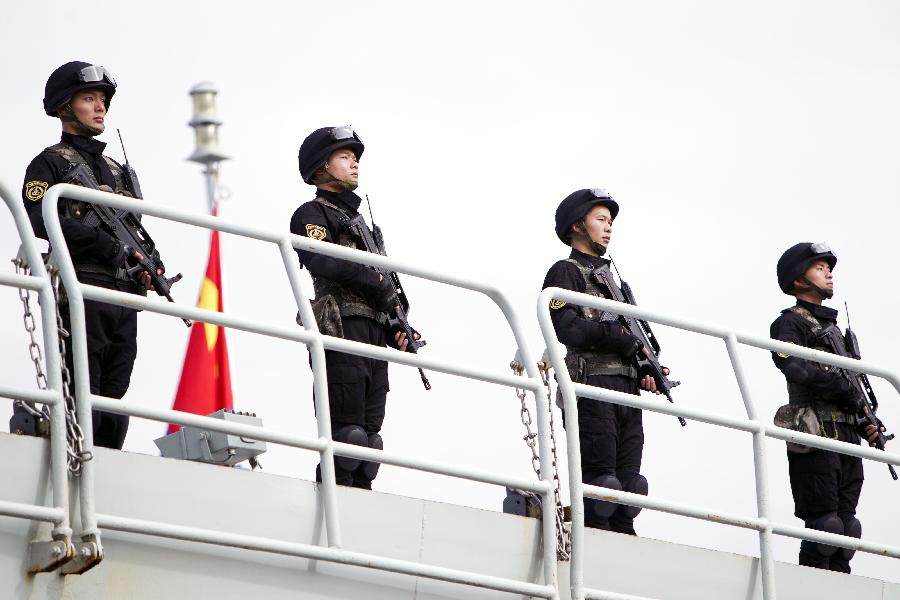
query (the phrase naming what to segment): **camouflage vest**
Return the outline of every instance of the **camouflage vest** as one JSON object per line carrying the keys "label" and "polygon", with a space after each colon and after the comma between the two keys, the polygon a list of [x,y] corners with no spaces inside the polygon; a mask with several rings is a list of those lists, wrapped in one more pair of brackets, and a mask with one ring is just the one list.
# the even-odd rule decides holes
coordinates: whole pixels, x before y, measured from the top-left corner
{"label": "camouflage vest", "polygon": [[[811,393],[805,386],[787,381],[789,404],[804,406],[811,406],[823,423],[828,421],[849,423],[855,425],[857,421],[855,415],[846,413],[837,403],[824,400]],[[803,318],[810,326],[812,333],[818,338],[818,333],[824,328],[821,323],[806,307],[795,305],[787,310]],[[810,348],[826,352],[833,353],[832,349],[820,342]],[[831,370],[830,366],[811,361],[810,362],[816,367],[826,371]]]}
{"label": "camouflage vest", "polygon": [[[75,272],[102,274],[133,284],[134,289],[130,290],[146,296],[146,290],[142,290],[126,273],[124,268],[99,263],[80,261],[74,261]],[[44,150],[58,156],[73,166],[80,165],[84,167],[95,189],[100,188],[100,183],[96,179],[93,170],[82,155],[72,146],[64,142],[60,142]],[[103,154],[103,158],[111,170],[116,186],[112,191],[121,195],[132,196],[127,187],[121,166],[115,161]],[[63,216],[81,221],[87,215],[90,205],[84,202],[71,200],[63,204]]]}
{"label": "camouflage vest", "polygon": [[[318,300],[329,295],[333,297],[336,302],[342,317],[359,316],[370,318],[381,324],[387,323],[387,315],[372,308],[364,297],[352,289],[327,278],[319,276],[312,276],[315,293],[315,299]],[[338,232],[335,242],[342,246],[366,251],[364,244],[349,228],[344,227]],[[351,218],[347,212],[324,198],[318,196],[314,201],[338,213],[342,224],[347,223]]]}
{"label": "camouflage vest", "polygon": [[[631,378],[637,378],[638,374],[637,367],[627,362],[618,354],[567,347],[566,363],[572,380],[584,383],[589,375],[621,375]],[[607,297],[591,276],[592,269],[584,266],[574,259],[565,259],[577,267],[583,278],[585,285],[584,293],[601,298]],[[595,321],[613,321],[617,318],[610,313],[584,306],[580,306],[579,311],[584,319]]]}

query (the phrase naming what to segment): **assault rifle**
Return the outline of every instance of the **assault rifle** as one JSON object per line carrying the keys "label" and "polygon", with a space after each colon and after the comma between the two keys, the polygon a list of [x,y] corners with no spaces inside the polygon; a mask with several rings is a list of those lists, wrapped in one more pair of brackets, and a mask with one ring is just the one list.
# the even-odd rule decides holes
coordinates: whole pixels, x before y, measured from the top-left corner
{"label": "assault rifle", "polygon": [[[878,433],[875,442],[875,448],[884,451],[886,443],[894,438],[894,434],[885,435],[881,430],[884,425],[876,415],[878,407],[878,402],[873,389],[866,374],[832,367],[851,383],[863,399],[863,414],[857,416],[861,425],[865,426],[873,425]],[[848,313],[848,326],[842,339],[839,329],[834,325],[822,328],[819,334],[821,338],[834,353],[840,356],[859,360],[861,357],[858,340],[854,332],[850,329]],[[897,481],[898,477],[893,465],[887,464],[889,471],[893,479]]]}
{"label": "assault rifle", "polygon": [[[158,272],[164,269],[162,262],[156,249],[156,244],[142,225],[139,217],[129,211],[118,209],[100,204],[87,204],[84,209],[86,214],[83,219],[84,224],[96,227],[101,226],[121,243],[128,246],[142,255],[140,261],[133,254],[126,259],[125,271],[133,279],[139,283],[141,273],[147,272],[156,293],[174,303],[170,290],[171,286],[182,278],[181,272],[171,278],[167,278]],[[65,173],[62,179],[64,183],[70,183],[91,189],[98,189],[93,176],[84,164],[76,164]],[[181,319],[190,328],[194,323],[187,319]],[[132,182],[137,183],[136,176]],[[139,188],[134,188],[139,194]]]}
{"label": "assault rifle", "polygon": [[[659,361],[660,346],[647,321],[624,315],[619,315],[618,320],[631,334],[637,337],[644,347],[636,356],[639,376],[651,375],[658,389],[671,403],[675,404],[670,392],[672,388],[680,385],[681,381],[672,381],[667,378]],[[608,265],[604,265],[591,272],[591,276],[599,285],[607,290],[613,300],[637,306],[631,287],[624,280],[619,287]],[[681,426],[686,426],[686,420],[679,416],[678,420]]]}
{"label": "assault rifle", "polygon": [[[406,335],[407,343],[406,352],[417,353],[418,349],[426,345],[426,340],[415,338],[415,330],[410,326],[408,318],[409,302],[401,285],[398,274],[394,271],[386,272],[376,267],[371,267],[378,273],[392,286],[400,304],[388,312],[388,323],[391,331],[401,331]],[[373,223],[372,231],[370,231],[362,215],[358,214],[347,222],[347,226],[358,236],[363,243],[366,250],[372,253],[386,256],[383,238],[380,228]],[[425,389],[430,391],[431,385],[422,368],[418,368]]]}

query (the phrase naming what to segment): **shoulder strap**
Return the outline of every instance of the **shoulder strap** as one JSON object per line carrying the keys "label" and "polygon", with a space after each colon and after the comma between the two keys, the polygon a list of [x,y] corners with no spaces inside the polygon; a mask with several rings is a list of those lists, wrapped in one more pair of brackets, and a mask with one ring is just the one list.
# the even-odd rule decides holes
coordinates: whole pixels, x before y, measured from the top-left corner
{"label": "shoulder strap", "polygon": [[823,328],[819,320],[806,308],[799,305],[795,305],[786,310],[785,312],[793,312],[809,323],[812,327],[813,334],[816,334],[823,329]]}
{"label": "shoulder strap", "polygon": [[335,211],[339,213],[343,218],[345,222],[351,219],[350,215],[343,209],[332,203],[328,200],[318,195],[314,200],[314,201]]}

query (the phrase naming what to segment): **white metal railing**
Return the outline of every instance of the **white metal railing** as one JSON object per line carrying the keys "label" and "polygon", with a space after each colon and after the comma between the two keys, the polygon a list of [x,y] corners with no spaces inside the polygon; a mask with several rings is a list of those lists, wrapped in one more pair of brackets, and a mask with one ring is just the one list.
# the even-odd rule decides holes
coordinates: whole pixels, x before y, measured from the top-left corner
{"label": "white metal railing", "polygon": [[[555,518],[542,519],[543,584],[521,581],[343,550],[341,545],[333,461],[334,454],[493,484],[520,488],[540,494],[545,515],[555,514],[548,423],[549,407],[545,388],[512,305],[498,288],[468,279],[447,275],[389,258],[304,237],[267,231],[259,228],[72,185],[59,184],[48,189],[43,201],[43,218],[68,297],[79,423],[90,423],[92,408],[160,421],[194,426],[319,452],[322,471],[322,492],[328,547],[287,542],[110,515],[97,515],[94,506],[94,476],[91,462],[85,463],[79,486],[83,538],[100,541],[100,527],[177,539],[182,539],[350,564],[550,599],[558,599]],[[94,300],[218,325],[307,344],[311,353],[318,432],[318,438],[306,438],[171,410],[155,409],[91,394],[88,375],[83,300]],[[537,482],[469,468],[411,458],[332,441],[331,437],[324,354],[327,349],[398,363],[530,391],[537,406],[541,480]],[[274,244],[278,246],[304,327],[285,328],[195,307],[188,307],[79,283],[60,226],[57,205],[62,197],[131,211]],[[300,284],[301,275],[295,249],[302,249],[416,276],[487,295],[499,307],[513,334],[528,377],[501,374],[319,334],[308,300]],[[93,443],[91,427],[84,428],[86,450],[91,451]]]}
{"label": "white metal railing", "polygon": [[[542,519],[543,584],[497,577],[342,549],[332,458],[339,455],[539,493],[546,516],[554,513],[547,393],[516,314],[506,296],[493,286],[425,269],[402,261],[289,234],[275,233],[246,225],[70,185],[56,185],[45,194],[43,216],[69,300],[79,423],[90,423],[93,408],[159,421],[204,428],[320,453],[323,480],[321,489],[328,547],[95,513],[92,464],[85,462],[78,484],[83,539],[94,539],[100,549],[100,528],[325,560],[544,598],[558,599],[555,518]],[[770,516],[764,441],[768,437],[888,463],[900,464],[900,455],[779,428],[760,419],[748,385],[738,351],[740,344],[792,355],[885,378],[900,392],[900,374],[876,365],[557,288],[547,288],[538,299],[538,318],[568,413],[567,446],[572,513],[571,597],[579,599],[642,600],[635,596],[584,587],[584,517],[581,497],[595,498],[759,531],[762,589],[765,600],[775,600],[771,543],[772,534],[819,542],[899,558],[900,548],[774,522]],[[87,369],[83,303],[85,298],[198,321],[305,344],[310,348],[314,381],[318,437],[308,438],[171,410],[154,408],[91,394]],[[535,481],[335,442],[331,438],[324,359],[325,348],[511,387],[529,390],[535,401],[542,478]],[[304,327],[283,327],[190,306],[179,305],[78,283],[61,230],[56,206],[63,196],[241,236],[278,246]],[[416,276],[487,295],[499,306],[514,336],[528,377],[516,377],[319,334],[301,284],[301,273],[294,249],[302,249]],[[757,505],[756,516],[732,514],[701,507],[582,484],[576,397],[584,397],[690,419],[752,434],[753,440]],[[572,382],[564,363],[564,355],[553,329],[548,307],[551,298],[631,316],[720,339],[725,343],[748,418],[736,418]],[[22,389],[0,384],[0,396],[45,403],[51,406],[51,478],[53,486],[53,507],[0,502],[0,514],[54,523],[53,539],[64,541],[67,555],[71,550],[70,508],[67,489],[65,426],[62,404],[59,351],[52,289],[22,203],[0,184],[0,193],[13,216],[34,276],[0,274],[0,284],[39,292],[49,381],[49,391]],[[86,452],[92,450],[92,428],[84,427]]]}
{"label": "white metal railing", "polygon": [[35,390],[0,384],[0,396],[16,400],[41,403],[50,406],[51,460],[50,473],[53,507],[0,501],[0,515],[52,522],[54,526],[51,533],[54,543],[36,542],[30,545],[29,571],[47,570],[73,555],[72,530],[70,526],[65,417],[62,394],[61,361],[55,311],[43,307],[56,307],[53,291],[27,215],[21,200],[0,183],[0,194],[12,215],[32,275],[4,274],[0,279],[0,285],[37,292],[40,299],[45,360],[46,360],[48,390]]}
{"label": "white metal railing", "polygon": [[[572,499],[571,589],[573,599],[600,598],[607,600],[638,600],[638,597],[586,588],[584,582],[584,504],[576,500],[585,497],[615,502],[758,531],[759,535],[762,589],[765,600],[775,600],[774,572],[771,545],[772,534],[814,541],[900,559],[900,547],[773,522],[771,518],[764,442],[766,437],[795,442],[822,449],[891,464],[900,464],[900,455],[781,428],[761,420],[753,401],[738,350],[741,345],[782,353],[887,379],[900,393],[900,373],[881,366],[750,334],[743,333],[552,286],[540,294],[537,307],[538,319],[562,393],[566,413],[570,495]],[[703,422],[752,434],[758,514],[754,517],[728,514],[711,509],[583,484],[582,479],[576,397],[584,397]],[[724,340],[747,415],[746,419],[735,418],[638,396],[572,382],[564,361],[565,350],[558,341],[550,316],[549,305],[551,300],[559,300],[608,312],[625,315]]]}

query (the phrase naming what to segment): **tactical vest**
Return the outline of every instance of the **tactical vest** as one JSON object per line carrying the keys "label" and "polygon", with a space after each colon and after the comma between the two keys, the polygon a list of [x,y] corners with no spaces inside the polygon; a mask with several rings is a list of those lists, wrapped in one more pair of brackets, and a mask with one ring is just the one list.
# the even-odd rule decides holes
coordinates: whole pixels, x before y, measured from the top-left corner
{"label": "tactical vest", "polygon": [[[821,422],[841,422],[853,425],[857,423],[856,416],[846,412],[836,403],[822,399],[811,393],[805,386],[787,381],[789,404],[812,407],[818,416]],[[807,308],[796,304],[788,310],[804,319],[809,325],[818,343],[810,348],[830,353],[833,353],[832,349],[818,341],[819,339],[818,333],[824,329],[821,323]],[[815,366],[825,371],[830,370],[830,366],[810,361]]]}
{"label": "tactical vest", "polygon": [[[566,364],[569,369],[569,374],[573,381],[585,383],[588,376],[597,375],[622,375],[635,379],[639,376],[636,366],[625,361],[619,354],[574,348],[567,346]],[[577,267],[583,278],[585,285],[584,293],[601,298],[607,298],[603,291],[593,280],[591,276],[592,269],[585,267],[575,259],[565,259]],[[579,311],[582,317],[588,320],[601,322],[617,320],[615,316],[607,312],[584,306],[580,306]]]}
{"label": "tactical vest", "polygon": [[[136,284],[131,277],[127,275],[124,268],[95,262],[77,261],[73,260],[76,272],[102,274],[133,285],[133,291],[145,295],[146,291]],[[100,188],[101,183],[96,180],[93,170],[81,153],[72,146],[64,142],[60,142],[44,150],[56,155],[74,166],[79,165],[83,166],[95,189]],[[106,156],[102,155],[110,169],[115,181],[114,193],[131,197],[131,193],[127,187],[121,166],[114,160]],[[90,208],[89,204],[81,201],[69,200],[63,204],[63,217],[80,220],[86,217]]]}
{"label": "tactical vest", "polygon": [[[359,316],[370,318],[381,324],[387,323],[387,314],[373,309],[365,298],[350,288],[324,277],[312,275],[316,301],[330,294],[335,299],[342,317]],[[366,251],[364,244],[348,227],[342,227],[338,233],[335,242],[342,246]],[[351,218],[347,212],[324,198],[318,196],[315,201],[338,213],[342,224],[348,223]]]}

